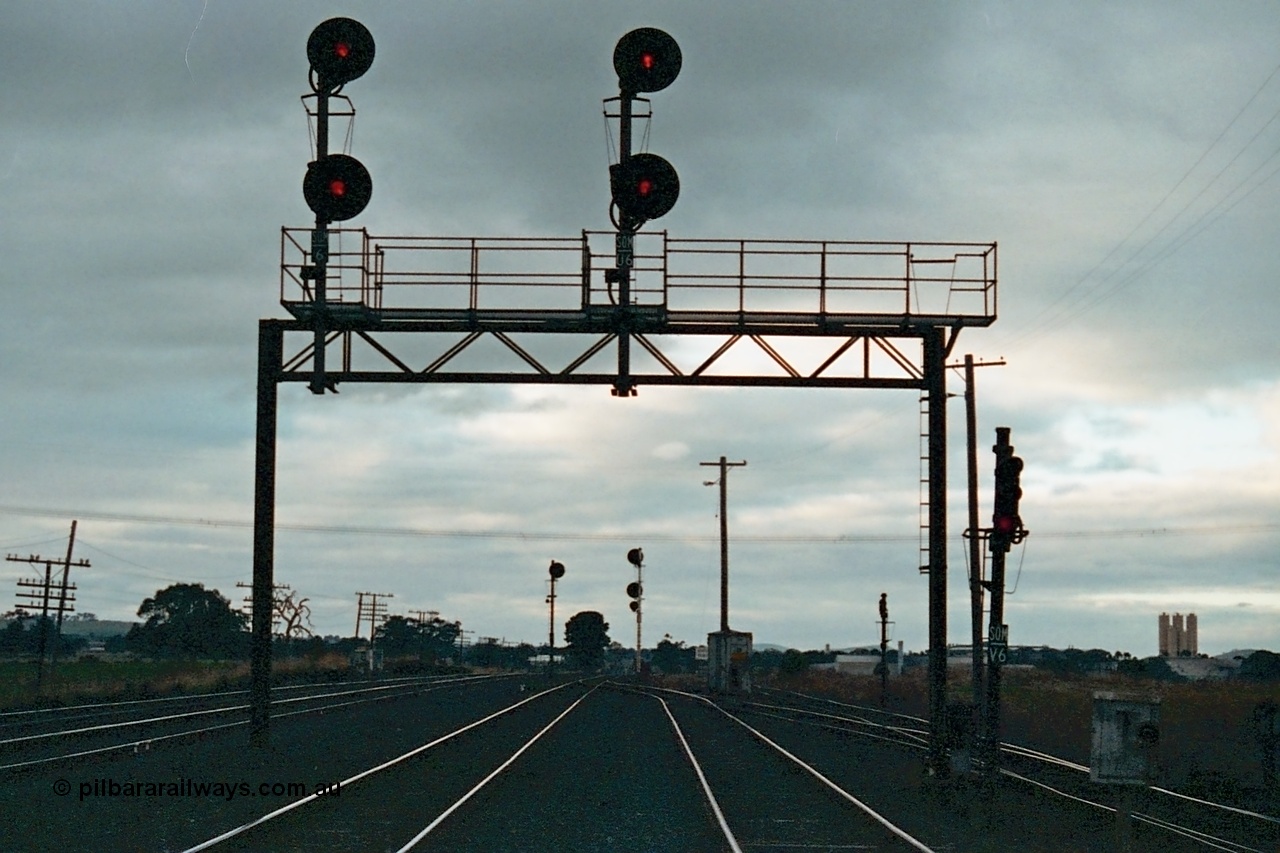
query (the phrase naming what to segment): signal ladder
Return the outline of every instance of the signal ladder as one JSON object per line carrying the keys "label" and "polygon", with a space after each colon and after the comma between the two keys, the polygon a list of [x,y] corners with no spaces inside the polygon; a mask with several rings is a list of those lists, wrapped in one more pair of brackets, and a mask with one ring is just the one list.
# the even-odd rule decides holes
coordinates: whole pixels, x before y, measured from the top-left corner
{"label": "signal ladder", "polygon": [[920,411],[919,434],[919,539],[918,543],[919,555],[919,574],[928,574],[930,553],[929,540],[930,501],[929,476],[929,438],[928,434],[929,414],[929,399],[927,393],[919,397]]}

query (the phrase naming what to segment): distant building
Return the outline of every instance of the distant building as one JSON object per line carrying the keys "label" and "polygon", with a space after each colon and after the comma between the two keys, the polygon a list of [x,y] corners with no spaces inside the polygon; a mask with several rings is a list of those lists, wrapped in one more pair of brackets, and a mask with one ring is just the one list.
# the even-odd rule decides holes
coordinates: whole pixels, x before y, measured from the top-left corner
{"label": "distant building", "polygon": [[1180,657],[1185,655],[1194,656],[1198,655],[1198,621],[1195,613],[1184,616],[1177,613],[1171,617],[1166,613],[1160,613],[1158,620],[1158,652],[1161,657]]}

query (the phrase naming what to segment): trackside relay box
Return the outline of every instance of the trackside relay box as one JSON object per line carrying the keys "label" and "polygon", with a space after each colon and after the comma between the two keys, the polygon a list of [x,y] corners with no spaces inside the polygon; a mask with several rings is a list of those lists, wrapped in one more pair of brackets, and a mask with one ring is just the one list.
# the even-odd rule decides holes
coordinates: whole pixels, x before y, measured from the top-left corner
{"label": "trackside relay box", "polygon": [[1091,781],[1107,784],[1138,785],[1150,784],[1154,776],[1155,749],[1160,739],[1160,699],[1125,696],[1109,692],[1094,693],[1090,774]]}
{"label": "trackside relay box", "polygon": [[729,630],[708,633],[709,667],[709,687],[712,692],[730,694],[751,693],[750,663],[753,641],[753,633]]}

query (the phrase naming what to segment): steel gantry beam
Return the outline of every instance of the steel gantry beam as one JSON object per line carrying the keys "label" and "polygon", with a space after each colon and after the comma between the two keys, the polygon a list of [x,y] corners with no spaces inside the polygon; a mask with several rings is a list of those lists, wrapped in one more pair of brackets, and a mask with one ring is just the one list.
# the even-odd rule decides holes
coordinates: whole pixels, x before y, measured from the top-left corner
{"label": "steel gantry beam", "polygon": [[[466,331],[452,324],[431,324],[419,321],[371,325],[363,324],[330,331],[324,340],[325,349],[340,349],[339,358],[324,358],[319,369],[329,388],[349,382],[402,383],[522,383],[573,385],[618,385],[622,376],[614,367],[616,361],[600,354],[618,346],[619,334],[583,326],[535,330],[506,323],[472,323]],[[919,346],[930,326],[903,329],[833,328],[821,337],[807,330],[752,324],[748,319],[745,333],[714,327],[678,329],[660,328],[656,334],[633,331],[629,335],[652,360],[646,368],[633,357],[627,377],[632,385],[673,386],[720,386],[922,388],[921,354],[907,352],[902,340]],[[267,320],[282,337],[295,343],[276,371],[278,382],[312,382],[317,371],[312,324],[304,321]],[[819,348],[805,355],[810,365],[780,352],[776,338],[807,338]],[[434,337],[436,346],[427,358],[416,361],[401,346],[410,334],[418,345],[426,334]],[[708,355],[673,352],[698,337],[714,348]],[[742,355],[761,354],[770,370],[741,368]],[[470,367],[460,367],[464,354],[481,351],[485,340],[496,342]],[[534,354],[534,344],[555,335],[551,354]]]}

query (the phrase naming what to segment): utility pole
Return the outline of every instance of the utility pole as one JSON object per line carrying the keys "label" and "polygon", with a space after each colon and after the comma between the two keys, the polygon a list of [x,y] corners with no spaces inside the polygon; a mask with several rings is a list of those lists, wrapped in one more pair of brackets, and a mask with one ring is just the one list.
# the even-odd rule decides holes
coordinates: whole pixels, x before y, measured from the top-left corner
{"label": "utility pole", "polygon": [[379,598],[385,599],[394,598],[393,594],[366,592],[356,592],[358,599],[358,607],[356,637],[360,637],[360,627],[364,619],[368,619],[370,631],[370,642],[373,642],[377,624],[381,621],[385,621],[387,608],[385,602],[380,603]]}
{"label": "utility pole", "polygon": [[370,675],[375,675],[378,669],[374,646],[375,637],[378,624],[386,619],[387,604],[379,602],[379,598],[393,598],[392,594],[365,592],[356,592],[358,598],[357,607],[357,619],[356,638],[359,639],[360,625],[367,616],[370,633],[367,654],[367,664]]}
{"label": "utility pole", "polygon": [[[61,562],[33,554],[25,558],[14,555],[6,555],[6,561],[34,564],[43,563],[46,569],[43,582],[38,579],[20,579],[16,584],[21,588],[39,589],[39,592],[18,592],[17,597],[41,602],[40,632],[38,645],[36,691],[40,692],[43,686],[44,662],[50,629],[49,618],[50,600],[56,587],[57,592],[56,619],[54,630],[54,641],[50,663],[51,670],[56,663],[64,612],[73,611],[75,584],[69,583],[69,569],[73,566],[84,568],[91,567],[87,558],[72,562],[77,523],[74,519],[71,524],[68,546],[65,558]],[[52,579],[52,569],[53,565],[62,565],[61,580],[55,585]]]}
{"label": "utility pole", "polygon": [[984,567],[980,529],[977,453],[977,431],[975,367],[1004,366],[1004,360],[989,362],[975,362],[971,354],[965,354],[964,362],[967,450],[968,510],[968,528],[964,534],[968,539],[969,554],[971,603],[972,696],[975,705],[982,703],[984,663],[983,656]]}
{"label": "utility pole", "polygon": [[720,557],[720,631],[725,632],[729,631],[728,602],[728,538],[727,515],[727,481],[728,469],[732,467],[744,467],[748,464],[745,460],[733,463],[728,462],[725,456],[721,456],[717,462],[701,462],[700,466],[718,466],[720,473],[718,481],[707,481],[703,485],[712,485],[719,484]]}
{"label": "utility pole", "polygon": [[971,354],[966,354],[964,360],[967,445],[968,515],[969,575],[971,598],[972,701],[977,705],[981,703],[983,676],[982,635],[983,597],[983,568],[981,542],[977,533],[979,526],[979,513],[974,362]]}
{"label": "utility pole", "polygon": [[885,707],[887,703],[887,691],[888,669],[887,664],[888,630],[890,623],[888,617],[887,593],[882,593],[879,602],[881,637],[880,647],[881,655],[880,667],[881,683],[881,707]]}
{"label": "utility pole", "polygon": [[414,617],[419,624],[424,626],[430,622],[435,620],[439,615],[439,611],[431,610],[425,610],[408,610],[410,616]]}
{"label": "utility pole", "polygon": [[[250,630],[252,634],[253,616],[253,584],[240,581],[236,583],[236,588],[249,590],[249,594],[244,596],[241,612],[249,617]],[[276,584],[272,583],[272,632],[275,633],[276,624],[279,620],[279,614],[276,609],[276,593],[282,591],[290,591],[292,586],[285,584]]]}

